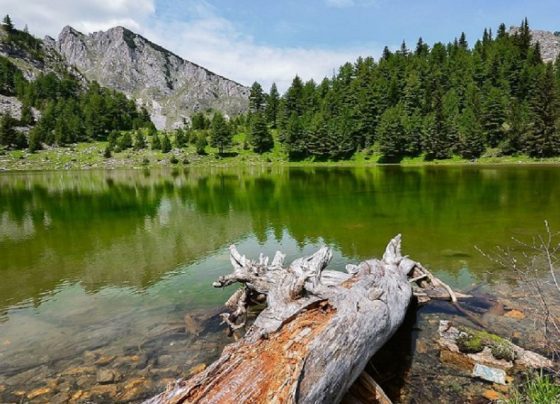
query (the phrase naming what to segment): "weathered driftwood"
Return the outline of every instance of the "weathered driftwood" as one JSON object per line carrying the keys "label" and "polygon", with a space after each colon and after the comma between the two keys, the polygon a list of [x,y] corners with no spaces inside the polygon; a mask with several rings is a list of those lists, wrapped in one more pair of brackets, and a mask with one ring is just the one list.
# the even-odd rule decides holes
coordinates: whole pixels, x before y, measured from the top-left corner
{"label": "weathered driftwood", "polygon": [[240,254],[234,246],[230,247],[233,273],[219,278],[213,285],[220,288],[240,282],[243,287],[235,292],[225,305],[232,311],[222,316],[232,333],[245,326],[247,309],[251,305],[266,302],[266,306],[242,339],[226,347],[219,359],[201,373],[187,380],[178,381],[165,392],[151,399],[148,403],[217,403],[296,402],[300,403],[339,402],[362,373],[368,361],[385,343],[401,325],[413,293],[411,283],[440,296],[446,293],[449,300],[457,299],[452,291],[419,264],[401,255],[401,239],[400,235],[390,241],[381,260],[374,259],[346,267],[347,273],[325,269],[332,256],[331,249],[322,248],[310,257],[296,259],[288,268],[283,267],[284,255],[278,252],[271,262],[261,255],[259,262],[250,260]]}

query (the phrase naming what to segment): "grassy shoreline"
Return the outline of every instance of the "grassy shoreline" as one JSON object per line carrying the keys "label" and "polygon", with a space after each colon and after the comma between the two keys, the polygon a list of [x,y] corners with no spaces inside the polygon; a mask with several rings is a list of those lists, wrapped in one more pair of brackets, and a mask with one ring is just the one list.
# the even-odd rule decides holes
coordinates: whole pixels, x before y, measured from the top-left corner
{"label": "grassy shoreline", "polygon": [[[359,152],[349,160],[331,161],[316,161],[310,160],[290,161],[280,148],[276,148],[270,152],[260,155],[248,150],[237,148],[228,156],[218,156],[217,151],[211,148],[207,149],[208,154],[203,156],[198,155],[193,147],[182,149],[175,149],[168,153],[146,149],[135,151],[131,149],[114,154],[109,159],[103,156],[107,142],[97,142],[93,143],[81,143],[65,147],[52,148],[32,153],[22,150],[0,152],[0,171],[76,170],[99,169],[177,167],[227,167],[266,166],[307,167],[364,167],[382,165],[387,163],[380,163],[380,155],[376,153],[370,154]],[[560,157],[544,159],[534,159],[524,155],[518,156],[484,156],[474,161],[457,158],[444,160],[426,161],[421,157],[403,159],[398,165],[406,167],[423,166],[467,166],[490,165],[560,165]]]}

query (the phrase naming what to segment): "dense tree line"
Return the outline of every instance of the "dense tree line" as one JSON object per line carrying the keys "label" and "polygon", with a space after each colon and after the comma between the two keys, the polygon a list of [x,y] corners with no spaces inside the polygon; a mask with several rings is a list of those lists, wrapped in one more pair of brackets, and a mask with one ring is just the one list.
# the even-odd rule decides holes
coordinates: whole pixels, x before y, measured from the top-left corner
{"label": "dense tree line", "polygon": [[560,64],[543,64],[539,44],[532,45],[529,26],[526,19],[515,33],[508,33],[502,23],[494,37],[492,30],[485,30],[481,39],[470,48],[464,34],[450,44],[436,43],[430,48],[420,38],[414,49],[410,50],[405,43],[395,53],[386,48],[377,62],[370,58],[360,58],[353,64],[347,63],[331,78],[325,78],[319,85],[313,81],[304,82],[297,76],[281,99],[275,87],[266,95],[257,83],[251,89],[249,116],[258,116],[254,125],[260,128],[262,115],[270,128],[279,127],[279,138],[292,158],[341,159],[365,148],[381,151],[386,161],[397,161],[406,156],[424,155],[425,159],[443,159],[457,155],[470,159],[477,158],[489,148],[495,154],[507,155],[526,153],[534,157],[560,156],[560,112],[559,108]]}

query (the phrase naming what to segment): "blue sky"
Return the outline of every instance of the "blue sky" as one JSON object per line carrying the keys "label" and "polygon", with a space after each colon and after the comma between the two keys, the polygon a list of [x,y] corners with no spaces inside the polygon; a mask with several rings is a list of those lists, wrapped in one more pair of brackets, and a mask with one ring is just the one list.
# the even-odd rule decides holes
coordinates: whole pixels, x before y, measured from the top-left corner
{"label": "blue sky", "polygon": [[[480,0],[476,1],[410,0],[301,0],[266,1],[244,0],[210,0],[206,3],[211,5],[217,14],[235,23],[242,30],[264,44],[276,46],[342,48],[349,46],[356,47],[369,43],[390,44],[399,44],[403,39],[415,43],[420,35],[430,43],[437,41],[450,41],[463,30],[473,39],[480,36],[484,27],[497,27],[502,21],[508,26],[519,23],[524,17],[528,17],[532,26],[539,29],[560,30],[560,1]],[[157,14],[164,18],[192,18],[189,2],[160,0],[157,4]]]}
{"label": "blue sky", "polygon": [[426,0],[409,1],[401,0],[275,0],[4,0],[0,0],[0,9],[10,13],[18,25],[28,24],[31,32],[41,36],[47,34],[55,37],[64,25],[71,25],[85,33],[122,25],[142,34],[185,58],[247,85],[257,80],[267,87],[274,81],[284,90],[296,73],[305,78],[319,80],[345,62],[354,60],[359,56],[379,56],[385,44],[395,49],[404,40],[412,48],[420,35],[429,44],[438,41],[449,42],[464,30],[471,45],[480,36],[485,26],[494,29],[503,21],[508,27],[528,16],[531,28],[560,31],[560,0],[522,1],[487,0],[461,1]]}

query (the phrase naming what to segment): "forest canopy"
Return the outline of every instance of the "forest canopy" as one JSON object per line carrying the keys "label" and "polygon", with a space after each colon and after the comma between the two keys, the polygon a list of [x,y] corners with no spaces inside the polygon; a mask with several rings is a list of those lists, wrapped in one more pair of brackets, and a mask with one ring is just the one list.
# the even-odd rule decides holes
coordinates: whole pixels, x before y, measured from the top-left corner
{"label": "forest canopy", "polygon": [[533,45],[529,25],[526,18],[519,29],[510,34],[503,23],[495,35],[487,28],[471,48],[464,34],[449,44],[437,43],[430,47],[420,38],[413,50],[403,43],[399,50],[392,52],[386,47],[378,61],[368,57],[343,65],[332,78],[325,78],[319,85],[313,81],[303,82],[297,75],[286,93],[279,99],[275,86],[263,99],[260,86],[253,85],[250,98],[251,114],[263,114],[271,127],[280,127],[280,138],[291,158],[339,159],[348,157],[361,149],[375,147],[381,152],[385,161],[397,161],[407,156],[423,156],[427,159],[445,159],[455,155],[474,160],[490,148],[498,155],[527,154],[535,158],[560,155],[560,119],[557,88],[560,84],[560,64],[543,63],[539,43]]}

